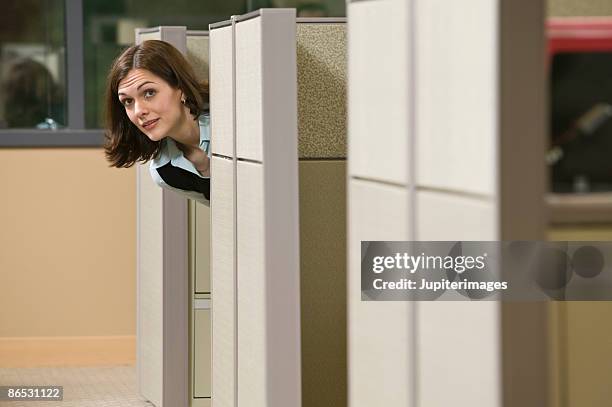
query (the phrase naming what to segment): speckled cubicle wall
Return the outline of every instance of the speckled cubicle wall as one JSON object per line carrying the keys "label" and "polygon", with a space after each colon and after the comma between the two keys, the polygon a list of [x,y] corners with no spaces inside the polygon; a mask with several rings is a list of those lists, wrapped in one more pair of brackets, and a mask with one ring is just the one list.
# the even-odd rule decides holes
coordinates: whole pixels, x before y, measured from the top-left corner
{"label": "speckled cubicle wall", "polygon": [[194,69],[198,79],[208,81],[209,73],[208,58],[209,48],[208,33],[205,31],[188,31],[186,36],[187,58]]}
{"label": "speckled cubicle wall", "polygon": [[343,20],[333,19],[305,20],[298,19],[296,30],[298,89],[298,140],[300,187],[300,224],[302,359],[302,401],[304,407],[347,406],[346,367],[346,126],[347,43],[346,26]]}
{"label": "speckled cubicle wall", "polygon": [[298,110],[299,154],[300,158],[346,158],[346,32],[344,23],[326,23],[302,22],[298,20],[296,36],[298,69]]}

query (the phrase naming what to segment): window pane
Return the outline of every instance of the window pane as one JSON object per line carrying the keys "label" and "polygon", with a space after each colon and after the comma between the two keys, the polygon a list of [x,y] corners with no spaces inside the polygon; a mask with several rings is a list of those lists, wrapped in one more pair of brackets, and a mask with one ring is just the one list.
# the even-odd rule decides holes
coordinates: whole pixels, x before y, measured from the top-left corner
{"label": "window pane", "polygon": [[576,53],[561,53],[554,56],[550,81],[551,103],[550,115],[551,143],[560,146],[563,153],[554,164],[550,173],[552,178],[552,188],[554,192],[596,192],[612,190],[612,164],[610,159],[612,148],[612,52],[578,52]]}
{"label": "window pane", "polygon": [[234,14],[242,14],[246,12],[246,0],[207,1],[175,0],[171,2],[158,0],[88,0],[83,2],[84,26],[85,86],[86,108],[86,128],[102,128],[104,124],[103,116],[104,112],[103,100],[106,76],[113,60],[124,48],[134,43],[134,28],[153,27],[162,25],[173,26],[185,26],[190,30],[207,30],[209,23],[225,20]]}
{"label": "window pane", "polygon": [[4,3],[0,15],[0,128],[56,128],[64,125],[66,116],[65,89],[65,45],[64,22],[64,0],[22,0]]}

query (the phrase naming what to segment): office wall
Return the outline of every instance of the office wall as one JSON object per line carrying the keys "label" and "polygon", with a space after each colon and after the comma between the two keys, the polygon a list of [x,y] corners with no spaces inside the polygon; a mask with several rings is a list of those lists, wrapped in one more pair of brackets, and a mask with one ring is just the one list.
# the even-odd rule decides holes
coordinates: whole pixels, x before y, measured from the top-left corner
{"label": "office wall", "polygon": [[609,0],[548,0],[548,16],[603,16],[612,15],[612,2]]}
{"label": "office wall", "polygon": [[[88,349],[90,353],[97,353],[98,361],[134,360],[135,312],[135,173],[133,169],[115,169],[107,167],[102,149],[0,149],[0,175],[3,181],[0,205],[0,343],[0,367],[7,364],[36,363],[37,356],[48,361],[51,356],[58,362],[79,363],[73,358],[63,354],[79,354],[78,349]],[[51,342],[49,353],[41,351]]]}
{"label": "office wall", "polygon": [[[609,385],[609,378],[612,371],[610,364],[612,357],[612,343],[610,339],[612,332],[607,323],[612,315],[612,305],[607,302],[583,302],[579,303],[558,303],[550,304],[551,328],[551,407],[572,407],[605,405],[612,396],[612,390]],[[612,2],[608,0],[548,0],[548,17],[595,16],[612,16]],[[598,223],[596,224],[580,224],[550,225],[548,232],[548,240],[612,240],[612,223]]]}

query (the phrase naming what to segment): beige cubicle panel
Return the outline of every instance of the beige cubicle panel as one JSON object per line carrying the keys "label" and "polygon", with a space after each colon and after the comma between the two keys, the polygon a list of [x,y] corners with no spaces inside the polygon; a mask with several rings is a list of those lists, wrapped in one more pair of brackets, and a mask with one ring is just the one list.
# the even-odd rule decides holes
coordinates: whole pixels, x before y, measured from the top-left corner
{"label": "beige cubicle panel", "polygon": [[[543,202],[544,191],[545,95],[543,60],[543,5],[541,1],[473,0],[468,7],[455,1],[383,0],[350,1],[347,6],[349,25],[349,303],[348,320],[349,362],[349,407],[377,405],[422,407],[429,406],[546,406],[548,381],[546,376],[545,329],[542,307],[484,302],[361,302],[360,259],[360,240],[410,240],[433,241],[542,239],[545,220]],[[511,28],[521,21],[521,32]],[[513,154],[520,145],[520,158]]]}
{"label": "beige cubicle panel", "polygon": [[211,220],[211,232],[214,237],[211,241],[211,288],[216,293],[212,315],[212,329],[213,333],[212,350],[212,393],[217,407],[228,407],[236,405],[236,322],[236,212],[234,134],[234,72],[233,53],[234,41],[233,29],[231,25],[210,30],[210,89],[211,135],[212,157],[211,170],[214,180],[211,185],[211,212],[214,216]]}
{"label": "beige cubicle panel", "polygon": [[[181,406],[210,407],[211,334],[210,313],[210,240],[209,207],[191,200],[188,207],[187,199],[171,191],[159,188],[150,178],[148,164],[138,166],[138,260],[138,366],[139,388],[142,395],[157,406]],[[208,34],[202,31],[187,31],[185,27],[158,27],[147,29],[136,29],[137,43],[151,39],[163,40],[170,43],[183,53],[193,68],[199,80],[208,80]]]}
{"label": "beige cubicle panel", "polygon": [[[236,238],[234,162],[231,158],[213,155],[211,165],[211,174],[214,174],[214,180],[211,184],[211,213],[215,215],[211,220],[211,273],[211,289],[215,292],[212,313],[212,394],[215,401],[215,406],[224,407],[235,405],[235,393],[236,379],[235,375],[236,361],[235,343],[236,285]],[[216,126],[219,120],[212,120],[212,133],[216,134]],[[211,33],[211,44],[214,43],[214,29]],[[211,111],[213,111],[216,101],[211,102]],[[212,73],[216,69],[212,66]]]}
{"label": "beige cubicle panel", "polygon": [[[346,176],[346,36],[345,19],[298,19],[292,21],[295,40],[297,87],[297,100],[288,99],[288,103],[297,103],[297,115],[299,170],[300,313],[301,335],[301,404],[307,406],[346,405],[346,267],[344,254],[346,250],[345,180]],[[253,244],[264,240],[261,234],[263,208],[259,205],[262,179],[259,161],[266,151],[261,139],[266,133],[259,122],[261,116],[267,113],[259,106],[265,98],[262,85],[255,80],[261,76],[273,45],[264,41],[267,32],[260,19],[241,20],[236,20],[235,37],[231,35],[232,25],[211,26],[211,61],[218,66],[218,80],[213,66],[212,88],[213,144],[214,160],[230,163],[231,158],[222,154],[232,145],[227,142],[234,124],[227,116],[226,106],[231,105],[233,93],[227,92],[227,76],[230,72],[232,41],[236,37],[236,122],[237,238],[236,304],[229,304],[229,297],[219,298],[217,287],[231,288],[230,274],[217,275],[213,270],[213,286],[216,294],[213,310],[214,336],[213,369],[213,398],[216,404],[223,395],[225,405],[248,405],[265,400],[265,377],[254,377],[249,373],[265,362],[257,350],[267,346],[260,340],[264,326],[258,323],[257,309],[266,301],[265,283],[258,276],[261,248]],[[223,338],[216,329],[217,319],[222,317],[217,305],[221,301],[226,309],[224,320],[227,324],[231,305],[236,312],[236,353],[230,355],[229,330]],[[236,385],[237,404],[230,404],[228,382]],[[228,361],[236,357],[238,374],[228,378],[232,368]],[[241,264],[251,264],[249,275],[240,276]],[[223,204],[213,197],[213,226],[215,222],[215,207]],[[213,262],[218,261],[215,248],[218,243],[213,238]],[[240,357],[240,349],[249,349],[248,357]],[[278,110],[268,110],[269,115],[283,114]],[[220,83],[226,83],[225,92],[221,93]],[[219,355],[223,351],[228,360]]]}
{"label": "beige cubicle panel", "polygon": [[[137,363],[138,385],[140,394],[158,407],[189,407],[189,317],[188,216],[187,199],[171,191],[159,188],[151,179],[148,163],[137,165],[137,292]],[[186,51],[185,37],[186,27],[157,27],[148,29],[136,29],[136,43],[152,39],[169,42],[182,52]]]}
{"label": "beige cubicle panel", "polygon": [[[361,281],[359,277],[360,254],[355,252],[354,248],[359,247],[362,240],[409,240],[413,220],[409,217],[411,205],[408,189],[395,185],[376,182],[364,179],[348,178],[348,210],[348,310],[347,314],[348,328],[348,406],[412,406],[414,391],[413,367],[415,363],[413,352],[415,339],[410,328],[414,323],[414,305],[407,302],[361,302]],[[351,27],[349,22],[349,56],[351,53]],[[349,151],[353,142],[349,125]],[[349,122],[351,118],[351,99],[349,99]]]}
{"label": "beige cubicle panel", "polygon": [[[212,172],[213,184],[211,213],[212,241],[212,289],[215,294],[213,308],[213,399],[216,406],[300,406],[299,239],[298,210],[297,108],[295,57],[295,10],[265,9],[210,26],[211,115],[213,163]],[[221,172],[227,183],[217,185],[217,171]],[[217,231],[230,238],[217,242]],[[214,83],[218,80],[227,85],[221,89]],[[231,219],[227,219],[227,207],[232,209]],[[217,324],[225,324],[225,331],[217,329]]]}

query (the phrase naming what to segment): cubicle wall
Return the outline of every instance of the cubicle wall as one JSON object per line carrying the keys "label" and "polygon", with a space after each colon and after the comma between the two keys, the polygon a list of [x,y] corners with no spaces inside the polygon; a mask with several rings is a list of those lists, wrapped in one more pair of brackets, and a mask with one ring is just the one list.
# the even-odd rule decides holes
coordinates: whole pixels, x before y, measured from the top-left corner
{"label": "cubicle wall", "polygon": [[342,18],[298,18],[296,26],[298,104],[298,140],[300,187],[300,254],[302,377],[302,406],[307,407],[332,406],[346,406],[346,211],[346,39],[346,21]]}
{"label": "cubicle wall", "polygon": [[[190,200],[171,190],[160,188],[151,180],[147,163],[137,167],[138,223],[138,379],[140,393],[158,407],[167,406],[207,407],[211,405],[211,324],[210,305],[211,301],[210,278],[210,241],[209,206]],[[208,33],[204,31],[187,31],[185,27],[158,27],[136,30],[136,43],[152,39],[169,42],[184,54],[193,68],[199,80],[208,80]]]}
{"label": "cubicle wall", "polygon": [[[544,142],[546,136],[542,33],[543,5],[539,1],[475,0],[470,2],[410,0],[349,1],[347,8],[349,23],[349,156],[348,173],[349,207],[349,304],[348,321],[349,361],[349,406],[389,406],[544,406],[546,402],[545,322],[541,307],[508,307],[496,302],[367,302],[361,300],[361,241],[382,240],[414,240],[431,241],[535,239],[543,238]],[[520,22],[521,30],[511,30]],[[520,145],[520,156],[513,155]]]}
{"label": "cubicle wall", "polygon": [[[212,132],[213,136],[212,229],[213,343],[213,401],[216,406],[288,405],[323,406],[346,406],[346,266],[345,262],[346,240],[345,192],[346,178],[346,36],[344,19],[295,19],[294,10],[264,10],[211,26],[210,37]],[[280,241],[296,250],[291,262],[299,261],[299,268],[276,269],[272,257],[287,253]],[[281,226],[284,216],[292,229],[275,242],[272,227]],[[282,180],[266,178],[265,171],[276,171]],[[274,315],[269,308],[275,304],[284,311]],[[274,193],[277,209],[267,208]],[[285,337],[283,347],[279,346],[281,337]],[[278,364],[277,358],[285,360],[283,365]],[[286,384],[279,383],[281,374]]]}
{"label": "cubicle wall", "polygon": [[[189,406],[189,367],[188,330],[189,326],[188,221],[187,199],[174,192],[160,188],[151,179],[148,163],[136,166],[137,176],[137,338],[137,361],[138,385],[141,395],[157,406]],[[136,30],[136,43],[154,39],[169,42],[182,52],[186,52],[185,27],[158,27]]]}
{"label": "cubicle wall", "polygon": [[300,366],[298,181],[295,10],[259,10],[210,27],[212,159],[211,226],[213,234],[212,245],[212,289],[215,294],[213,309],[213,398],[215,406],[300,406]]}
{"label": "cubicle wall", "polygon": [[[190,341],[189,348],[190,372],[191,376],[189,384],[191,403],[191,407],[209,407],[213,404],[211,400],[212,392],[212,329],[211,314],[212,294],[210,276],[210,246],[211,242],[210,207],[194,200],[189,200],[190,259],[190,277],[189,294],[192,300],[190,304]],[[202,31],[186,30],[186,56],[199,80],[208,81],[209,75],[209,42],[208,31]]]}

